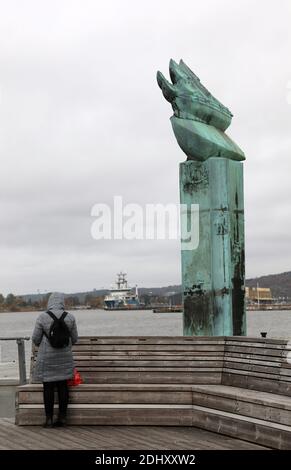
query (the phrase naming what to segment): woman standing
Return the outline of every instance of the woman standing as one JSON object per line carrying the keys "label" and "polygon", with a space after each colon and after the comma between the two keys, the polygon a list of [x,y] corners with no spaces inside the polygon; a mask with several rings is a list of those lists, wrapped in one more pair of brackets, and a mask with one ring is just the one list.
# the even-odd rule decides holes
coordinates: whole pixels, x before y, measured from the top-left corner
{"label": "woman standing", "polygon": [[[46,418],[44,425],[45,427],[62,426],[66,425],[66,418],[69,395],[68,390],[67,380],[73,378],[73,371],[74,367],[72,351],[72,345],[77,342],[78,336],[75,319],[73,315],[69,313],[65,313],[64,306],[64,294],[60,293],[52,293],[49,298],[46,312],[41,313],[37,319],[32,337],[33,343],[39,347],[35,366],[32,379],[36,382],[43,382],[43,393]],[[64,327],[68,333],[69,337],[66,345],[62,347],[53,347],[51,338],[52,332],[52,328],[58,323],[55,319],[59,320],[62,317],[65,323]],[[53,424],[54,404],[54,392],[57,388],[59,405],[59,412],[57,421]]]}

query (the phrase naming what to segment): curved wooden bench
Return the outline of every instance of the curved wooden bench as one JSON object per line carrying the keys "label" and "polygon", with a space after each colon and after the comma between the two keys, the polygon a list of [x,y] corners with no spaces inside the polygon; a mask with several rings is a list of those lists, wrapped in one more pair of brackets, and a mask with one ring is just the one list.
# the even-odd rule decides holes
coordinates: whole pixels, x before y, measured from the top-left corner
{"label": "curved wooden bench", "polygon": [[291,369],[287,357],[290,352],[287,340],[258,339],[241,337],[226,337],[221,385],[196,385],[192,387],[193,411],[193,425],[216,432],[263,444],[272,448],[283,449],[291,449]]}
{"label": "curved wooden bench", "polygon": [[[82,337],[73,349],[75,362],[85,382],[82,386],[72,388],[67,421],[71,424],[114,425],[169,425],[194,426],[251,441],[273,448],[291,449],[291,367],[287,360],[288,346],[286,341],[256,338],[231,337]],[[21,425],[42,424],[43,418],[42,385],[31,384],[17,388],[16,423]],[[31,358],[34,363],[36,350]]]}

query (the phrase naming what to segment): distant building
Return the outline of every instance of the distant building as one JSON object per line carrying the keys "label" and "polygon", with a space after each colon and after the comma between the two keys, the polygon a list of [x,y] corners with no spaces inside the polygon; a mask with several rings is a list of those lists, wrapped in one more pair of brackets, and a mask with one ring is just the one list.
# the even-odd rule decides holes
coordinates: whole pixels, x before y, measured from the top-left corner
{"label": "distant building", "polygon": [[169,291],[171,292],[166,292],[164,295],[164,297],[170,297],[178,293],[175,291]]}
{"label": "distant building", "polygon": [[248,303],[270,303],[273,301],[271,289],[270,288],[256,287],[246,287],[245,290],[246,295],[246,299]]}

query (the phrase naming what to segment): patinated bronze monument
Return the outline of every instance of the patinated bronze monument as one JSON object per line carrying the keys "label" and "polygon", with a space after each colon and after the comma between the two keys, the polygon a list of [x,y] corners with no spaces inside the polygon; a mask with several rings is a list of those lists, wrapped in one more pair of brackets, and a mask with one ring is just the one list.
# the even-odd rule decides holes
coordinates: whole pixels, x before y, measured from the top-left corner
{"label": "patinated bronze monument", "polygon": [[225,131],[231,123],[232,113],[214,97],[210,93],[201,83],[199,79],[182,60],[178,64],[170,60],[170,75],[172,83],[168,82],[162,74],[158,71],[157,80],[165,98],[171,103],[174,112],[171,121],[175,136],[181,148],[187,156],[187,161],[180,163],[180,202],[187,207],[187,219],[181,218],[182,234],[189,230],[183,230],[183,224],[192,225],[191,209],[194,205],[199,208],[199,242],[195,248],[189,250],[186,243],[182,243],[182,277],[184,308],[184,335],[226,336],[246,334],[245,298],[244,293],[244,212],[243,185],[243,166],[242,162],[245,158],[243,151],[229,138]]}

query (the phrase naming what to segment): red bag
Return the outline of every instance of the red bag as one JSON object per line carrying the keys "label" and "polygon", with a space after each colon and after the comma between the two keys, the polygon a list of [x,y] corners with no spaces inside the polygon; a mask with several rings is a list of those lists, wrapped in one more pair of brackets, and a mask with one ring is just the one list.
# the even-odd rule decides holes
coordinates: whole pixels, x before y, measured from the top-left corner
{"label": "red bag", "polygon": [[73,377],[67,381],[69,387],[70,386],[77,386],[83,383],[83,380],[80,374],[77,370],[78,369],[74,368]]}

